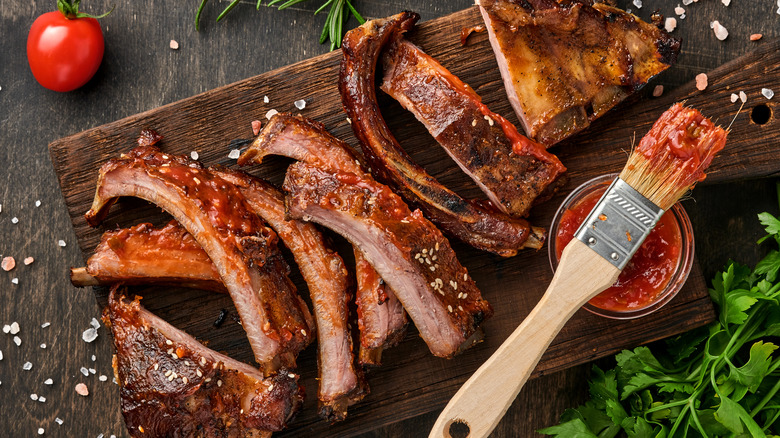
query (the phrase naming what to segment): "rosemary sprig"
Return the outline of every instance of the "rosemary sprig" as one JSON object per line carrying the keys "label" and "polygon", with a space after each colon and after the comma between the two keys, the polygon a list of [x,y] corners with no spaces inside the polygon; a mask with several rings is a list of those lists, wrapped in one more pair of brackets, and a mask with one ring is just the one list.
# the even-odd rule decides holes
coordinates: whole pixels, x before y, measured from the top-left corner
{"label": "rosemary sprig", "polygon": [[[349,0],[327,0],[314,12],[315,16],[327,8],[329,8],[328,12],[319,41],[322,44],[330,40],[330,51],[340,47],[343,34],[343,26],[351,14],[361,25],[366,21],[353,6]],[[270,0],[266,6],[273,6],[278,5],[277,9],[282,10],[289,7],[309,0]],[[216,21],[218,22],[238,4],[240,0],[233,0],[219,15]],[[202,0],[197,11],[195,22],[196,30],[199,30],[199,23],[201,14],[208,0]],[[262,0],[258,0],[256,6],[259,11]]]}

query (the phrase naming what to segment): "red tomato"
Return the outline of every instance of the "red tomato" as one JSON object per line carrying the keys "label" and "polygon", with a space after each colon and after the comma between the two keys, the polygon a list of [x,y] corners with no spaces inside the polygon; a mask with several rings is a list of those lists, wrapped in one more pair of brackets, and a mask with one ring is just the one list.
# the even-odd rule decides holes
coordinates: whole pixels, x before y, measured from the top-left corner
{"label": "red tomato", "polygon": [[57,10],[40,15],[32,24],[27,41],[27,56],[30,67],[35,78],[42,86],[55,91],[64,92],[76,89],[87,83],[97,71],[104,53],[104,39],[100,25],[96,19],[88,17],[70,19]]}

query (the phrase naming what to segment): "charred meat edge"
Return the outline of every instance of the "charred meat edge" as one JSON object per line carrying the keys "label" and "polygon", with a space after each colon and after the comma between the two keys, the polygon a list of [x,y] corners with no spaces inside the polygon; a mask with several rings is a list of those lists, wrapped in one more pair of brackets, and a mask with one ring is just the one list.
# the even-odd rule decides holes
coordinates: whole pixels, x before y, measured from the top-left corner
{"label": "charred meat edge", "polygon": [[85,216],[88,223],[95,226],[104,219],[115,200],[123,196],[133,196],[152,202],[170,213],[195,239],[212,260],[236,307],[256,359],[266,373],[271,373],[281,366],[294,367],[296,354],[312,341],[314,328],[310,326],[311,316],[304,302],[297,295],[295,287],[287,275],[289,270],[276,245],[277,235],[251,211],[238,189],[213,174],[196,162],[184,157],[164,154],[154,146],[139,146],[126,155],[110,160],[101,167],[93,206]]}
{"label": "charred meat edge", "polygon": [[388,18],[369,21],[345,35],[342,45],[343,57],[340,70],[339,87],[343,105],[351,122],[352,128],[377,179],[392,185],[408,200],[423,209],[427,216],[444,230],[474,247],[508,257],[516,255],[517,251],[526,247],[541,248],[544,238],[544,230],[530,227],[527,221],[501,213],[487,202],[465,200],[442,185],[411,159],[392,134],[383,119],[377,102],[375,84],[376,65],[382,50],[388,43],[401,37],[402,33],[413,27],[420,15],[410,12],[404,12]]}
{"label": "charred meat edge", "polygon": [[458,262],[448,241],[434,225],[425,218],[419,210],[411,211],[398,195],[366,175],[361,176],[351,173],[333,173],[299,161],[288,168],[284,184],[288,211],[292,217],[317,222],[343,236],[362,251],[366,259],[395,292],[432,353],[441,357],[453,357],[476,331],[479,324],[492,314],[492,309],[481,294],[463,266]]}
{"label": "charred meat edge", "polygon": [[381,366],[381,356],[384,349],[397,345],[404,336],[408,322],[405,311],[395,294],[365,258],[362,252],[355,247],[354,252],[357,283],[356,299],[360,337],[359,362],[365,366]]}
{"label": "charred meat edge", "polygon": [[153,284],[187,287],[209,290],[217,292],[227,292],[212,261],[190,234],[174,220],[160,228],[156,228],[150,223],[141,223],[130,228],[104,232],[93,256],[89,258],[85,268],[71,268],[71,282],[78,287],[121,284]]}
{"label": "charred meat edge", "polygon": [[295,220],[286,220],[283,194],[269,183],[242,173],[220,168],[211,168],[216,175],[237,186],[245,197],[250,207],[274,228],[293,255],[302,275],[308,286],[314,312],[318,335],[319,394],[319,416],[331,422],[344,420],[347,415],[347,408],[363,398],[369,390],[362,370],[355,366],[351,333],[349,329],[349,309],[348,274],[342,258],[326,243],[322,234],[313,224]]}
{"label": "charred meat edge", "polygon": [[[363,175],[367,174],[361,164],[348,144],[330,134],[320,122],[287,113],[278,113],[272,117],[252,144],[238,160],[239,164],[260,163],[267,155],[281,155],[328,170]],[[390,287],[385,284],[382,288],[388,299],[382,305],[374,298],[377,292],[372,281],[360,281],[364,279],[382,280],[378,274],[370,272],[373,268],[366,263],[356,267],[358,278],[356,297],[358,310],[361,345],[359,357],[362,364],[379,365],[382,350],[396,344],[397,338],[402,337],[407,322],[403,308]]]}
{"label": "charred meat edge", "polygon": [[554,194],[557,182],[566,169],[557,157],[550,153],[541,145],[521,135],[511,123],[488,108],[474,90],[408,40],[401,38],[390,45],[383,53],[384,78],[380,88],[414,114],[447,153],[487,196],[494,205],[506,214],[518,217],[526,216],[534,203]]}
{"label": "charred meat edge", "polygon": [[209,349],[192,337],[149,312],[140,305],[138,296],[132,301],[127,300],[118,287],[113,287],[103,318],[107,326],[111,328],[116,352],[113,363],[116,380],[120,387],[122,410],[129,433],[133,436],[156,437],[183,436],[213,436],[270,437],[272,431],[280,431],[290,423],[303,405],[303,391],[298,385],[298,376],[285,370],[271,377],[264,377],[259,370]]}

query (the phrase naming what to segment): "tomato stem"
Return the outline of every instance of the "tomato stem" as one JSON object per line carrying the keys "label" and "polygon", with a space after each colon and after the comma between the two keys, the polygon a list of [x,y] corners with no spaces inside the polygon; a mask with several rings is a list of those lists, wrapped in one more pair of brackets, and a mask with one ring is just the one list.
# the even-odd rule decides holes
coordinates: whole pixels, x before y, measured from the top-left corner
{"label": "tomato stem", "polygon": [[115,6],[112,6],[111,10],[101,15],[97,16],[82,12],[79,11],[79,5],[81,0],[57,0],[57,5],[58,9],[65,17],[69,19],[88,18],[92,18],[99,19],[105,17],[113,11]]}

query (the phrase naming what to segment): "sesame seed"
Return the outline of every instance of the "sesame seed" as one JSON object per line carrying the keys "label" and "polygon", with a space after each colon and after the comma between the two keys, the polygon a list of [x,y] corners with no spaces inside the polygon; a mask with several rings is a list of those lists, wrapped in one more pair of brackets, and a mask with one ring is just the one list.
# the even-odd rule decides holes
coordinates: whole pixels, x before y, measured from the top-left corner
{"label": "sesame seed", "polygon": [[202,377],[203,375],[200,369],[196,369],[196,374],[198,377]]}
{"label": "sesame seed", "polygon": [[306,330],[303,330],[302,328],[301,333],[303,336],[306,336],[307,334]]}
{"label": "sesame seed", "polygon": [[453,310],[451,305],[449,305],[447,306],[448,312],[452,313]]}
{"label": "sesame seed", "polygon": [[295,378],[295,374],[291,373],[288,373],[288,377],[291,378]]}
{"label": "sesame seed", "polygon": [[436,287],[436,283],[434,282],[432,282],[430,283],[431,287]]}
{"label": "sesame seed", "polygon": [[212,380],[211,378],[207,378],[203,381],[206,383],[208,383]]}
{"label": "sesame seed", "polygon": [[182,382],[185,384],[189,383],[188,382],[188,378],[186,377],[182,377]]}
{"label": "sesame seed", "polygon": [[220,387],[222,386],[222,380],[218,380],[217,382],[217,386]]}
{"label": "sesame seed", "polygon": [[174,343],[169,339],[166,340],[166,345],[171,345]]}
{"label": "sesame seed", "polygon": [[206,364],[206,360],[205,357],[201,357],[200,362],[203,366],[204,365]]}
{"label": "sesame seed", "polygon": [[464,281],[467,281],[468,278],[467,273],[464,273],[463,277]]}
{"label": "sesame seed", "polygon": [[436,268],[433,266],[432,266],[429,268],[431,272],[434,272]]}
{"label": "sesame seed", "polygon": [[174,373],[173,375],[172,373],[169,377],[168,375],[168,381],[172,381],[175,377]]}
{"label": "sesame seed", "polygon": [[274,386],[274,384],[270,384],[272,385],[269,385],[268,389],[267,389],[269,392],[273,390]]}
{"label": "sesame seed", "polygon": [[427,254],[428,253],[428,249],[426,248],[425,247],[422,251],[423,254]]}
{"label": "sesame seed", "polygon": [[435,248],[438,252],[439,248],[439,242],[436,242],[435,244]]}

